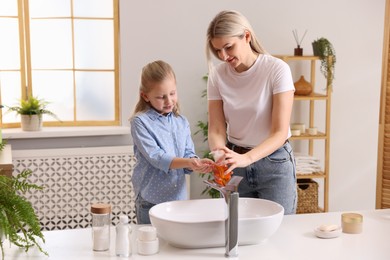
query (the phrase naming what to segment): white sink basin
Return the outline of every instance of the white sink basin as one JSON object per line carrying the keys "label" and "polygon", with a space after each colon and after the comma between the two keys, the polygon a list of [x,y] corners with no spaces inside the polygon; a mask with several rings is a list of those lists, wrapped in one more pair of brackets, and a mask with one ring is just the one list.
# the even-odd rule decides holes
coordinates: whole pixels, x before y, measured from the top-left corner
{"label": "white sink basin", "polygon": [[[220,247],[225,245],[225,227],[226,211],[227,207],[224,199],[202,199],[198,200],[192,200],[165,202],[152,207],[149,213],[152,225],[157,229],[158,236],[165,240],[172,245],[181,248],[195,248]],[[249,198],[239,198],[239,214],[238,233],[239,245],[257,244],[265,240],[275,233],[279,227],[283,218],[284,208],[279,204],[268,200]]]}

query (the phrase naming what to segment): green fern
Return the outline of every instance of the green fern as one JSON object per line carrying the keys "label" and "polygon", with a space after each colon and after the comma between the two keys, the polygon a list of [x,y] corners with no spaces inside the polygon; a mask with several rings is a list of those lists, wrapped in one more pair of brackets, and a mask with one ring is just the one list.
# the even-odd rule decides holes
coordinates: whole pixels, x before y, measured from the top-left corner
{"label": "green fern", "polygon": [[[30,202],[19,193],[24,194],[28,191],[33,190],[42,190],[43,187],[31,183],[26,180],[32,174],[32,170],[25,170],[14,177],[8,177],[0,174],[0,229],[7,240],[21,248],[25,249],[26,253],[30,247],[36,246],[40,251],[46,255],[48,254],[39,244],[37,239],[41,239],[44,243],[45,241],[38,218]],[[2,259],[4,259],[3,241],[0,241],[0,245],[2,253]]]}

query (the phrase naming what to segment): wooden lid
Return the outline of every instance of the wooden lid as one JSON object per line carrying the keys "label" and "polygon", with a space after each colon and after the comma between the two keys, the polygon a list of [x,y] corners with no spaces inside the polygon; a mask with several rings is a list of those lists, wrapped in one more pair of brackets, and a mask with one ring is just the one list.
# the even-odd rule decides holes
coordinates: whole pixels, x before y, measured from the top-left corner
{"label": "wooden lid", "polygon": [[106,214],[111,213],[111,206],[110,204],[100,203],[95,203],[97,204],[92,204],[91,208],[91,212],[95,214]]}

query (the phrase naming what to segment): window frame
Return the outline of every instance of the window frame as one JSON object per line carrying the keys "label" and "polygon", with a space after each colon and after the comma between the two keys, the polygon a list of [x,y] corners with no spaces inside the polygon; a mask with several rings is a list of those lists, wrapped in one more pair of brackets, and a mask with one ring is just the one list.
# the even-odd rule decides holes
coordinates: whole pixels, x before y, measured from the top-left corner
{"label": "window frame", "polygon": [[[76,72],[81,71],[88,71],[99,72],[110,71],[114,73],[114,102],[113,100],[114,120],[77,120],[76,103],[76,91],[74,91],[73,96],[74,103],[73,108],[73,120],[65,121],[43,121],[44,126],[120,126],[120,102],[119,79],[119,0],[112,0],[113,8],[113,18],[81,17],[74,16],[72,9],[69,17],[61,17],[61,19],[70,19],[71,21],[72,45],[73,65],[71,69],[73,76],[73,89],[76,90],[75,77]],[[114,68],[109,70],[105,69],[79,69],[75,67],[74,60],[75,47],[74,46],[75,40],[74,36],[75,32],[74,21],[77,19],[104,20],[113,20],[113,41],[114,51],[113,49]],[[26,99],[30,96],[34,96],[34,88],[32,81],[31,46],[30,37],[31,39],[29,5],[29,0],[17,0],[18,10],[18,14],[17,18],[19,25],[19,42],[20,46],[19,50],[20,54],[20,70],[0,70],[0,74],[3,71],[20,71],[21,87],[21,95],[20,99]],[[0,114],[0,121],[3,128],[16,128],[20,127],[20,122],[4,123],[3,120],[3,114],[8,112],[5,106]],[[5,103],[2,99],[1,94],[1,87],[0,89],[0,96],[1,104],[5,105]],[[65,71],[69,71],[69,69],[54,69],[52,70]],[[71,8],[73,7],[73,0],[70,0]],[[54,17],[50,17],[50,19],[57,19]],[[39,97],[45,99],[44,95]]]}

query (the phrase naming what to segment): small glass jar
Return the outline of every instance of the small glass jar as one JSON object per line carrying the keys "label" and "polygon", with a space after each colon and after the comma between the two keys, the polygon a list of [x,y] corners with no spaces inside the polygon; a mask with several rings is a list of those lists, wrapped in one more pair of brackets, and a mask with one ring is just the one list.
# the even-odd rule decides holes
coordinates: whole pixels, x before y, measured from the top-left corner
{"label": "small glass jar", "polygon": [[111,205],[107,204],[100,203],[91,205],[92,221],[92,227],[93,249],[95,251],[105,251],[109,250],[110,244],[110,236],[111,214]]}
{"label": "small glass jar", "polygon": [[355,213],[343,213],[342,216],[342,229],[343,233],[356,234],[358,234],[362,232],[363,221],[363,217],[361,214]]}

